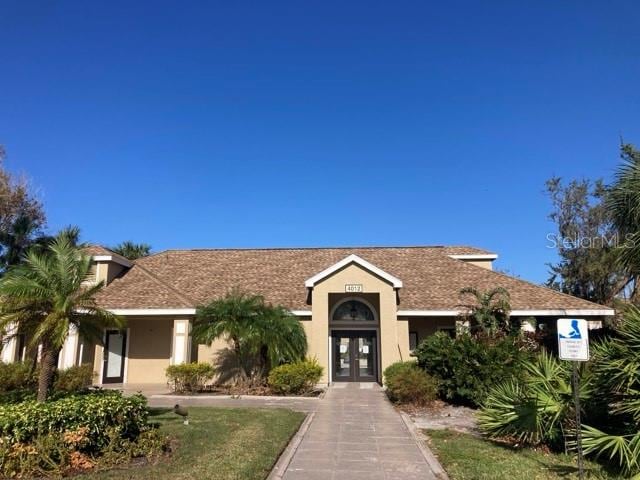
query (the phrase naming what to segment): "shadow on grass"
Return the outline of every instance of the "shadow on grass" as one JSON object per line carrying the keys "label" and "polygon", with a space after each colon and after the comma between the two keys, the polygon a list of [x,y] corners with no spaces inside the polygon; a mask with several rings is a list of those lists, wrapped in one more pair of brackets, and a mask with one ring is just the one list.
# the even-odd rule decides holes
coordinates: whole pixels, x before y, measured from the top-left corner
{"label": "shadow on grass", "polygon": [[148,407],[149,416],[152,417],[159,416],[173,412],[173,408],[167,407]]}
{"label": "shadow on grass", "polygon": [[[508,443],[485,437],[478,437],[496,447],[510,452],[532,454],[527,456],[542,468],[560,477],[568,477],[570,476],[577,477],[579,470],[577,465],[570,465],[566,463],[557,463],[544,461],[544,459],[533,456],[533,454],[544,455],[545,453],[541,451],[537,451],[529,447],[523,446],[515,446]],[[614,467],[606,464],[598,464],[598,467],[592,464],[588,464],[584,466],[583,470],[587,478],[601,479],[620,478],[619,473]],[[568,462],[572,461],[570,456],[567,455],[561,459],[556,457],[560,461]],[[549,452],[549,455],[559,456],[563,454],[559,452]],[[585,462],[590,461],[585,459]]]}

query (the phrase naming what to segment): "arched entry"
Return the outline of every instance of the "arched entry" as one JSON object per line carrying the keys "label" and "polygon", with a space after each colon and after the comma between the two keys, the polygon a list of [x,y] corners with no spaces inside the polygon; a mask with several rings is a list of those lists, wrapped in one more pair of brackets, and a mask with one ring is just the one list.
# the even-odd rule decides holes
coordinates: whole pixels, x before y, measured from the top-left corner
{"label": "arched entry", "polygon": [[331,334],[332,381],[377,381],[378,349],[378,316],[372,305],[362,299],[354,298],[346,298],[333,307],[330,318]]}

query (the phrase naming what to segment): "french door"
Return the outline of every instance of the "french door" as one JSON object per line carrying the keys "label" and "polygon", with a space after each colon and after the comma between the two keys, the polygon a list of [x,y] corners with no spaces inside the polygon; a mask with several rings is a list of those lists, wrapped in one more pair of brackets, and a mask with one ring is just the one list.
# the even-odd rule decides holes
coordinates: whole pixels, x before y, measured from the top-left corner
{"label": "french door", "polygon": [[356,382],[361,381],[366,382],[377,381],[377,344],[375,331],[348,331],[334,330],[332,333],[332,359],[333,381],[346,381]]}
{"label": "french door", "polygon": [[102,383],[123,383],[124,379],[125,350],[126,346],[126,332],[117,330],[107,330],[105,336],[105,341],[103,357],[103,370]]}

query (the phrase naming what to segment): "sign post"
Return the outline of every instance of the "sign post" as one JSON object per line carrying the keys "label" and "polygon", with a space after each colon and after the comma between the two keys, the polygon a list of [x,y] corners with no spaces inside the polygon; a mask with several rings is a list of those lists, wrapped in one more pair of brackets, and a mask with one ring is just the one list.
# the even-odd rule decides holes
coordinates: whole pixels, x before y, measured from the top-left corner
{"label": "sign post", "polygon": [[557,320],[557,327],[559,354],[559,359],[572,361],[572,387],[574,398],[576,417],[576,440],[578,460],[579,479],[584,479],[584,470],[581,431],[581,412],[579,390],[578,362],[589,361],[589,351],[588,324],[586,320],[582,319],[571,319],[566,318]]}

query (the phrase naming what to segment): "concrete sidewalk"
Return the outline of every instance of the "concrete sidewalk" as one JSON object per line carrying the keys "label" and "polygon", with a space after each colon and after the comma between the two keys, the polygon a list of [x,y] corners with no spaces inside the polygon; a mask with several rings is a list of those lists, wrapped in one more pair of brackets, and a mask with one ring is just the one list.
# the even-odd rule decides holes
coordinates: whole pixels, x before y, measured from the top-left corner
{"label": "concrete sidewalk", "polygon": [[338,383],[330,387],[324,398],[319,401],[312,421],[297,446],[285,471],[269,477],[287,480],[337,480],[341,479],[356,480],[360,479],[375,480],[424,480],[442,478],[443,471],[436,475],[437,465],[432,466],[427,460],[430,456],[428,451],[424,452],[399,415],[389,402],[379,385],[371,383]]}

